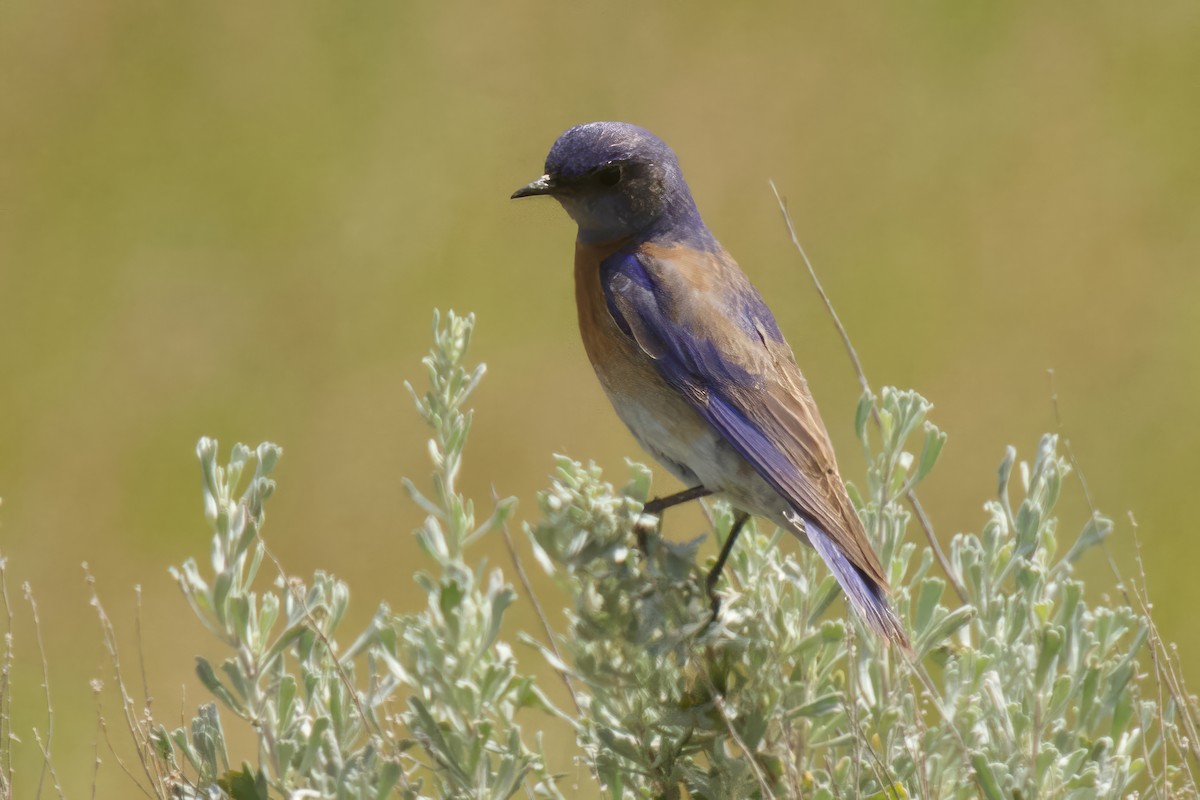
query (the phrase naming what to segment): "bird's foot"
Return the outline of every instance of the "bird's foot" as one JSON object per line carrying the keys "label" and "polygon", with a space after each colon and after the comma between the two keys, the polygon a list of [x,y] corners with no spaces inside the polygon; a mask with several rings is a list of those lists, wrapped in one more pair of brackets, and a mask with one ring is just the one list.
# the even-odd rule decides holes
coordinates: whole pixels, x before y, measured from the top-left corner
{"label": "bird's foot", "polygon": [[[661,531],[663,513],[667,508],[712,494],[711,490],[701,486],[696,486],[668,496],[654,498],[645,503],[642,510],[642,518],[635,526],[635,533],[639,548],[644,554],[648,554],[648,539],[651,532],[657,533]],[[646,517],[654,517],[653,524],[646,521]]]}
{"label": "bird's foot", "polygon": [[687,489],[665,497],[655,497],[643,505],[643,513],[661,517],[662,511],[679,504],[711,495],[712,491],[701,485]]}
{"label": "bird's foot", "polygon": [[741,512],[735,517],[728,536],[723,546],[716,562],[706,576],[705,583],[705,589],[710,602],[711,613],[710,618],[703,630],[707,630],[718,618],[721,606],[721,598],[716,589],[724,567],[739,534],[749,518],[749,513]]}
{"label": "bird's foot", "polygon": [[703,630],[707,630],[707,628],[715,624],[720,615],[721,603],[721,598],[719,594],[714,591],[710,590],[709,594],[710,606],[710,614],[709,619]]}

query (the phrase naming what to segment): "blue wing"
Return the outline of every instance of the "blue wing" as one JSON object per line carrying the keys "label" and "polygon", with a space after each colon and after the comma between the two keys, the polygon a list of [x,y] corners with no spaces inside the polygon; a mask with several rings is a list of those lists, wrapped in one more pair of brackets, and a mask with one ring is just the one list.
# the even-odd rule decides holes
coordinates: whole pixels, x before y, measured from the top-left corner
{"label": "blue wing", "polygon": [[667,383],[680,392],[799,512],[836,531],[846,526],[841,510],[826,496],[825,473],[836,469],[825,430],[806,385],[769,309],[737,265],[728,256],[677,247],[616,254],[601,264],[601,279],[609,310],[619,327],[639,344]]}
{"label": "blue wing", "polygon": [[883,634],[902,640],[899,625],[884,599],[888,582],[842,484],[828,437],[808,387],[768,307],[735,262],[724,252],[704,252],[685,247],[646,245],[637,251],[614,254],[601,264],[601,281],[610,313],[620,328],[638,343],[665,381],[680,393],[793,508],[797,521],[802,520],[814,546],[829,565],[858,610]]}

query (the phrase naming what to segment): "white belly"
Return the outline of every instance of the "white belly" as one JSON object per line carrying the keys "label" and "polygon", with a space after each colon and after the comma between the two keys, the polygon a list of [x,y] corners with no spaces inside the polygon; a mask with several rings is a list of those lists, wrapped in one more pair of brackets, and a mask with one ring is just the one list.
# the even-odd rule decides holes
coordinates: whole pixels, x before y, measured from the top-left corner
{"label": "white belly", "polygon": [[779,495],[733,447],[693,409],[680,399],[679,406],[667,415],[664,411],[613,393],[610,397],[618,414],[642,447],[688,487],[701,485],[726,498],[736,507],[767,518],[788,529],[796,530],[782,515],[790,507]]}

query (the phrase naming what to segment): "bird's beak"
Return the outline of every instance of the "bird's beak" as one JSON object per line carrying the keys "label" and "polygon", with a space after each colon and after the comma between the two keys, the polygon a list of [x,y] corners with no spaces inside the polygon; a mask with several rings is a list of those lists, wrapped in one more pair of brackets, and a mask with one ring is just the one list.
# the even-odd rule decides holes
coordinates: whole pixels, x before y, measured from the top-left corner
{"label": "bird's beak", "polygon": [[511,199],[515,199],[532,196],[552,194],[556,187],[555,182],[551,175],[547,174],[520,188],[511,195]]}

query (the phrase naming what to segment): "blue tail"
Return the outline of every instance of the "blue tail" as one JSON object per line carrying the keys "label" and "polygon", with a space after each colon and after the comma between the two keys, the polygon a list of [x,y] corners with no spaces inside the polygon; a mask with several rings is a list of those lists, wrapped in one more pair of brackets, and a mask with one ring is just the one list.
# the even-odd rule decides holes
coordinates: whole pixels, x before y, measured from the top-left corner
{"label": "blue tail", "polygon": [[906,649],[910,649],[908,639],[900,621],[891,608],[884,589],[861,570],[850,562],[830,537],[819,527],[805,518],[804,526],[809,541],[830,569],[844,592],[851,606],[879,635],[900,645]]}

